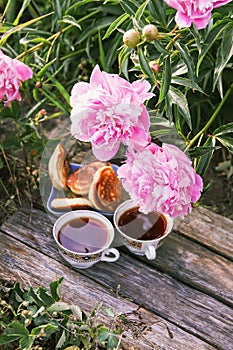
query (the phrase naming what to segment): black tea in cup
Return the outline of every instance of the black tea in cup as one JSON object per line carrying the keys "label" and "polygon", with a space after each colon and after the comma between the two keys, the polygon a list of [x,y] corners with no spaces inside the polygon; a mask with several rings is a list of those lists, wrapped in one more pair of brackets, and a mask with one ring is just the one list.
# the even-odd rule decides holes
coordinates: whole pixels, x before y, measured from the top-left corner
{"label": "black tea in cup", "polygon": [[154,211],[147,214],[140,212],[138,206],[127,209],[128,210],[122,213],[118,220],[118,225],[121,231],[133,239],[146,241],[149,240],[153,240],[161,237],[165,234],[167,226],[167,221],[163,214]]}

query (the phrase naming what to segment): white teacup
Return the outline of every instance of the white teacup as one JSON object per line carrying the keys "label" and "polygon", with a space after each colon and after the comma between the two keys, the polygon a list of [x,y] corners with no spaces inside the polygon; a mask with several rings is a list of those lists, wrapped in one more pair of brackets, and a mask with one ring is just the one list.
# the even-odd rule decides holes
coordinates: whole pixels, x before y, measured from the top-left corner
{"label": "white teacup", "polygon": [[[140,219],[131,217],[131,221],[127,223],[127,219],[125,215],[131,215],[130,212],[137,212],[138,206],[130,199],[120,204],[117,208],[114,214],[113,221],[114,219],[114,224],[121,237],[123,244],[133,253],[137,255],[145,255],[147,259],[152,260],[156,258],[156,251],[162,244],[171,231],[173,226],[173,219],[165,214],[154,212],[151,214],[140,216]],[[126,220],[122,227],[123,213]],[[148,235],[148,227],[152,227],[150,233]],[[149,238],[156,237],[152,239]]]}
{"label": "white teacup", "polygon": [[54,224],[53,229],[53,236],[58,247],[60,253],[66,261],[68,261],[73,267],[82,269],[91,267],[99,261],[114,262],[118,259],[120,255],[117,249],[113,248],[109,248],[114,238],[114,229],[110,221],[102,215],[96,212],[88,210],[78,210],[74,211],[68,212],[58,218]]}

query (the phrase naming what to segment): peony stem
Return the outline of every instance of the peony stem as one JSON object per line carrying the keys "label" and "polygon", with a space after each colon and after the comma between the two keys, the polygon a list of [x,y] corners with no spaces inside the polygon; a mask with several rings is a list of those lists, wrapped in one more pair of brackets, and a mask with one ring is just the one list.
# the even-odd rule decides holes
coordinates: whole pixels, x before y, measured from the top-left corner
{"label": "peony stem", "polygon": [[203,128],[190,140],[184,152],[186,153],[198,139],[200,137],[201,137],[210,126],[218,115],[221,109],[225,103],[228,98],[230,94],[233,89],[233,84],[231,84],[225,95],[212,115],[209,120]]}

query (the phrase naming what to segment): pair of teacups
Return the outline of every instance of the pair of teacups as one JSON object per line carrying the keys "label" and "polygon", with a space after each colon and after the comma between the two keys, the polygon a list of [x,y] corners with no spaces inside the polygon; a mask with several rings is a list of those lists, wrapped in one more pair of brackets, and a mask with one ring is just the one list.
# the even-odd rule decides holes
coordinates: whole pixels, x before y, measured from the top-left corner
{"label": "pair of teacups", "polygon": [[[160,233],[155,233],[155,238],[153,238],[153,231],[151,237],[140,237],[140,234],[135,235],[134,232],[130,232],[133,226],[134,231],[140,229],[140,225],[147,225],[148,216],[144,215],[144,222],[139,224],[139,222],[133,220],[134,210],[138,211],[138,207],[134,204],[133,200],[128,200],[120,204],[115,211],[113,217],[114,227],[108,218],[98,212],[87,210],[70,211],[58,218],[53,227],[53,236],[58,247],[60,253],[66,261],[74,267],[83,269],[88,268],[101,261],[110,262],[114,262],[118,260],[120,256],[119,250],[112,247],[115,235],[118,235],[120,239],[120,245],[124,245],[133,253],[137,255],[146,256],[147,259],[152,260],[156,258],[156,251],[161,245],[172,230],[173,224],[173,220],[168,215],[154,212],[155,225],[152,227],[152,231],[159,228]],[[134,223],[130,226],[129,220]],[[131,218],[128,220],[128,215]]]}

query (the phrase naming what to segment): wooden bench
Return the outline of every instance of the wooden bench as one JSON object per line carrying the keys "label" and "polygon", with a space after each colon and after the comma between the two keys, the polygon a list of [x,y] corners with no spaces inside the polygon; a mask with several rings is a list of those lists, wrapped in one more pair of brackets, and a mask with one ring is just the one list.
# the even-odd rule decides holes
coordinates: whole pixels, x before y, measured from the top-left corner
{"label": "wooden bench", "polygon": [[[86,312],[92,310],[98,302],[102,302],[104,306],[110,307],[117,313],[124,313],[136,310],[141,305],[141,315],[146,324],[151,326],[151,331],[135,340],[129,330],[125,341],[136,349],[208,350],[216,349],[229,350],[233,347],[233,221],[222,217],[209,210],[199,207],[176,225],[175,229],[164,244],[158,251],[156,260],[151,261],[131,255],[124,247],[120,248],[121,256],[117,262],[113,263],[100,262],[91,268],[83,270],[72,269],[62,258],[59,254],[52,238],[52,221],[45,212],[35,209],[22,209],[14,213],[0,228],[0,279],[8,281],[20,281],[24,284],[41,285],[48,287],[50,282],[62,276],[64,277],[62,292],[64,299],[78,305]],[[173,334],[173,340],[169,337],[166,326]],[[106,315],[101,315],[106,323]]]}

